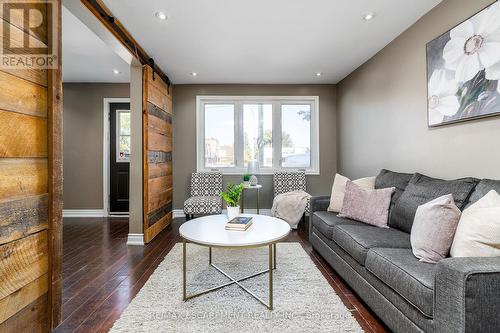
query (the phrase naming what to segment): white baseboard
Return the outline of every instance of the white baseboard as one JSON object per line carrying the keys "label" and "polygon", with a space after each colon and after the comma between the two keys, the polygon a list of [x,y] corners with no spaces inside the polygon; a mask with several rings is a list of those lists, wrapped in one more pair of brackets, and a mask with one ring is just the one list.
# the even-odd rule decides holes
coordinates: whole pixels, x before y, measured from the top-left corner
{"label": "white baseboard", "polygon": [[109,215],[102,209],[67,209],[63,210],[63,217],[106,217]]}
{"label": "white baseboard", "polygon": [[[185,217],[184,211],[181,209],[174,209],[173,212],[173,218]],[[271,216],[271,209],[260,209],[259,212],[260,216],[261,215]],[[257,214],[257,210],[255,209],[245,209],[245,213],[250,214]],[[225,208],[223,211],[223,214],[227,213],[226,212]]]}
{"label": "white baseboard", "polygon": [[128,236],[127,241],[127,245],[136,246],[143,246],[144,244],[144,234],[135,234],[129,233]]}
{"label": "white baseboard", "polygon": [[172,217],[175,218],[185,217],[184,211],[181,209],[174,209],[172,212]]}

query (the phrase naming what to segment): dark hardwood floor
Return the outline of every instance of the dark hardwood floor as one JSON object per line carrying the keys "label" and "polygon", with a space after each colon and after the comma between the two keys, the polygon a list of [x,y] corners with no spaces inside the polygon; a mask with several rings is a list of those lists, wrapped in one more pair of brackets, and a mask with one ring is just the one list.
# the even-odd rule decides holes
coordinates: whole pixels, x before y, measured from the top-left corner
{"label": "dark hardwood floor", "polygon": [[[63,232],[63,290],[62,323],[54,332],[107,332],[144,284],[165,256],[179,240],[178,228],[185,219],[175,219],[172,224],[159,234],[156,239],[146,246],[126,246],[128,230],[128,218],[65,218]],[[331,268],[316,251],[312,250],[308,242],[306,226],[291,233],[287,241],[300,242],[329,283],[366,332],[387,332],[386,328]]]}

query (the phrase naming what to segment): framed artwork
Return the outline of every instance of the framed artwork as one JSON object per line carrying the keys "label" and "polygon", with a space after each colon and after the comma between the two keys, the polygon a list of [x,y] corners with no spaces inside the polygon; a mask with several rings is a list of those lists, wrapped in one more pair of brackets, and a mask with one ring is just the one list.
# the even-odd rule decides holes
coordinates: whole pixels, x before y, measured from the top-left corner
{"label": "framed artwork", "polygon": [[500,3],[497,1],[457,26],[427,44],[427,68],[428,126],[433,127],[478,118],[486,117],[500,114]]}

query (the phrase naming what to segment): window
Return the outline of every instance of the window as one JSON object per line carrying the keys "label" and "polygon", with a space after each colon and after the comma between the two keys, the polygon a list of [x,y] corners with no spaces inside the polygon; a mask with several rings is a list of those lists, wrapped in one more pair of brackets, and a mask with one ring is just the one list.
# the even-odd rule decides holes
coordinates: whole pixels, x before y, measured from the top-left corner
{"label": "window", "polygon": [[197,96],[197,171],[218,170],[228,174],[243,174],[247,172],[247,167],[250,162],[258,161],[261,174],[270,174],[277,170],[284,169],[305,169],[308,174],[319,174],[319,142],[318,138],[319,110],[319,100],[318,96],[282,97],[241,97]]}
{"label": "window", "polygon": [[234,145],[235,140],[234,131],[234,104],[206,104],[204,115],[204,127],[205,137],[204,144],[205,150],[204,154],[205,158],[205,167],[210,168],[230,168],[235,166]]}
{"label": "window", "polygon": [[116,127],[117,129],[116,134],[117,138],[116,143],[116,162],[130,162],[131,133],[130,128],[130,110],[117,110],[116,113]]}

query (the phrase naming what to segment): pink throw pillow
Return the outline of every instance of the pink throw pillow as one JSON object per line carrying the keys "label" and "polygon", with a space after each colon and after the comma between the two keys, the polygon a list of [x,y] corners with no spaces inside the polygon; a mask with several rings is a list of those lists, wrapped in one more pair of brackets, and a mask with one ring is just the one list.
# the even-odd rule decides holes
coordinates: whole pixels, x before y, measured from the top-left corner
{"label": "pink throw pillow", "polygon": [[346,190],[342,208],[338,216],[355,220],[379,227],[384,228],[388,228],[388,221],[389,209],[392,195],[395,191],[395,187],[373,190],[368,190],[364,189],[350,181],[347,181]]}

